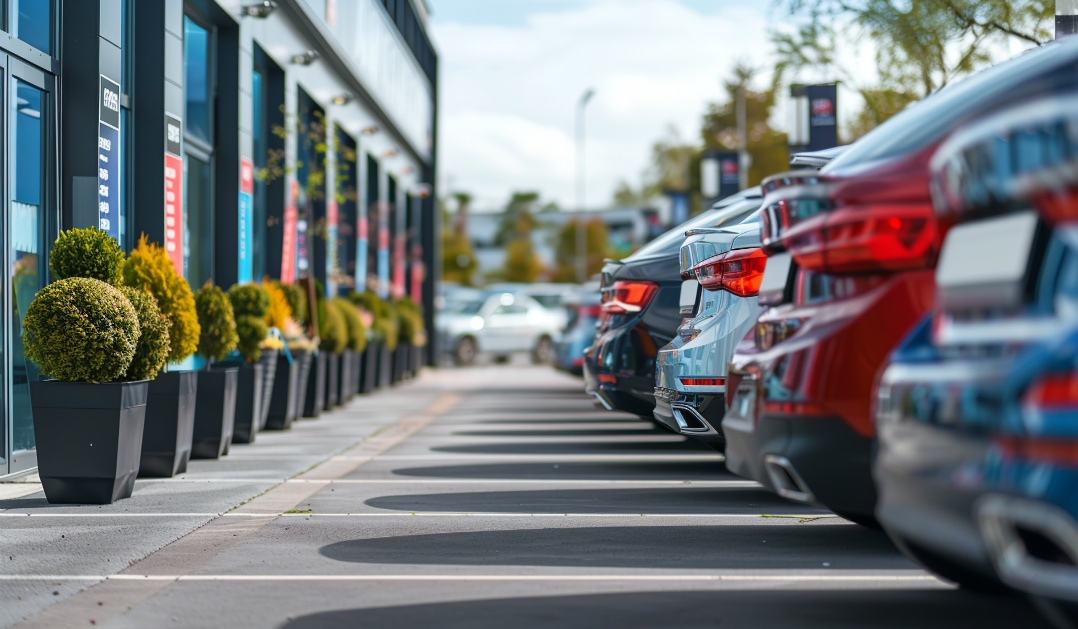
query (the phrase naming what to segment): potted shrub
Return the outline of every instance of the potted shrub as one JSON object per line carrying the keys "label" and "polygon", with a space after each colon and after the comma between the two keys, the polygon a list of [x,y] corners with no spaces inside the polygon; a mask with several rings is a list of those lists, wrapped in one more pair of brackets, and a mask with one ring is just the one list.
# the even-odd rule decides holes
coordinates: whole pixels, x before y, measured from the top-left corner
{"label": "potted shrub", "polygon": [[[194,404],[197,382],[194,378],[158,379],[166,364],[169,346],[168,320],[161,312],[152,296],[144,291],[125,286],[120,289],[134,307],[139,321],[140,334],[134,357],[123,378],[132,381],[150,380],[146,410],[162,414],[151,416],[144,426],[139,477],[170,477],[186,471],[191,452],[195,409]],[[153,406],[160,394],[161,387],[154,384],[162,381],[175,384],[185,390],[175,392],[168,400],[176,399],[176,414],[166,413],[171,408],[168,404]]]}
{"label": "potted shrub", "polygon": [[[292,313],[288,328],[282,330],[291,352],[293,345],[303,356],[301,363],[297,387],[296,404],[296,419],[304,416],[308,394],[309,386],[318,356],[318,345],[312,340],[308,312],[308,297],[305,290],[296,284],[285,284],[277,283],[285,295]],[[324,381],[324,368],[322,375]]]}
{"label": "potted shrub", "polygon": [[326,354],[327,368],[324,395],[324,408],[331,408],[340,404],[337,397],[340,360],[340,354],[346,349],[348,342],[348,333],[339,310],[330,301],[320,296],[317,300],[317,311],[319,322],[321,353]]}
{"label": "potted shrub", "polygon": [[[147,460],[146,475],[171,476],[186,468],[185,458],[189,457],[195,419],[198,373],[194,371],[176,371],[165,369],[150,381],[146,409],[144,448],[152,456]],[[149,241],[143,234],[137,246],[124,263],[122,273],[125,286],[150,294],[167,323],[169,343],[166,360],[175,363],[188,358],[196,349],[200,331],[192,293],[186,280],[176,273],[173,265],[164,248]]]}
{"label": "potted shrub", "polygon": [[388,386],[396,383],[399,379],[397,367],[398,367],[397,352],[400,344],[399,325],[396,309],[390,300],[381,300],[380,305],[381,311],[379,321],[383,328],[383,334],[385,338],[385,352],[383,356],[382,370],[380,372],[382,386]]}
{"label": "potted shrub", "polygon": [[25,355],[52,379],[30,382],[33,422],[36,435],[39,473],[47,500],[51,503],[81,503],[106,504],[131,495],[139,468],[148,382],[122,380],[135,354],[140,333],[137,311],[119,289],[99,279],[69,276],[40,289],[28,309],[23,322]]}
{"label": "potted shrub", "polygon": [[268,296],[270,305],[267,311],[266,322],[271,330],[277,330],[284,340],[277,358],[275,382],[266,411],[266,428],[278,430],[288,429],[296,417],[297,399],[300,395],[300,381],[304,371],[309,372],[310,355],[303,343],[303,336],[298,324],[292,319],[292,310],[286,294],[279,284],[268,280],[263,282],[262,286]]}
{"label": "potted shrub", "polygon": [[[284,399],[278,392],[278,387],[275,386],[267,427],[274,429],[288,429],[291,423],[303,415],[305,397],[311,374],[311,365],[318,352],[317,346],[303,332],[299,324],[290,318],[282,332],[285,344],[291,357],[289,368],[294,374],[294,387],[291,395]],[[280,371],[284,366],[279,358],[278,371],[278,380],[281,380]]]}
{"label": "potted shrub", "polygon": [[350,400],[356,392],[355,382],[358,377],[357,360],[361,353],[365,350],[367,342],[367,331],[356,307],[349,300],[339,297],[332,299],[332,304],[338,311],[344,324],[347,343],[341,354],[341,360],[340,373],[338,381],[338,399],[342,404]]}
{"label": "potted shrub", "polygon": [[352,300],[358,314],[366,332],[365,349],[357,359],[357,369],[358,375],[356,385],[356,392],[363,394],[370,393],[375,387],[377,376],[377,357],[379,353],[374,329],[373,331],[374,315],[365,306]]}
{"label": "potted shrub", "polygon": [[266,369],[276,370],[276,350],[263,351],[262,346],[268,334],[265,318],[269,305],[269,298],[259,286],[252,284],[233,286],[228,292],[235,317],[239,357],[232,356],[226,364],[239,366],[236,409],[233,438],[234,443],[252,443],[262,423],[262,407],[266,382],[273,383],[266,376]]}
{"label": "potted shrub", "polygon": [[206,361],[204,370],[200,373],[192,451],[192,458],[216,459],[227,453],[233,436],[236,407],[238,368],[234,366],[214,366],[221,361],[236,347],[238,340],[232,307],[227,295],[218,287],[208,281],[195,296],[196,309],[201,331],[197,351]]}
{"label": "potted shrub", "polygon": [[397,301],[397,309],[400,325],[400,342],[405,346],[404,363],[404,377],[414,377],[418,372],[421,361],[421,349],[426,343],[426,334],[422,311],[414,302],[407,298],[403,298]]}
{"label": "potted shrub", "polygon": [[367,361],[365,365],[365,382],[364,387],[366,392],[388,385],[390,377],[389,342],[391,336],[395,337],[394,325],[389,319],[383,301],[374,292],[368,291],[362,293],[354,292],[350,295],[350,299],[358,306],[372,315],[372,323],[370,330]]}

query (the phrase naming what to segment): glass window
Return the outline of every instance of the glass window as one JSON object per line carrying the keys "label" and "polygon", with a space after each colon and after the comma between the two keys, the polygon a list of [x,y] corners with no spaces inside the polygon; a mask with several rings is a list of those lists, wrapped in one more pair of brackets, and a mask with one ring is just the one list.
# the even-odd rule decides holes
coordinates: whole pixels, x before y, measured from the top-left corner
{"label": "glass window", "polygon": [[184,42],[186,114],[185,126],[187,134],[203,140],[208,143],[212,143],[210,96],[212,95],[211,70],[210,32],[186,16],[184,20],[185,34]]}
{"label": "glass window", "polygon": [[11,142],[14,154],[10,164],[10,175],[13,186],[10,229],[11,258],[9,264],[14,304],[12,332],[13,371],[12,378],[12,448],[14,452],[33,449],[35,444],[28,383],[41,377],[37,367],[24,357],[22,342],[22,321],[34,296],[41,286],[45,275],[44,246],[45,155],[46,151],[44,130],[42,123],[47,102],[45,92],[21,81],[16,81],[16,111],[14,125],[11,130]]}
{"label": "glass window", "polygon": [[213,272],[213,218],[211,209],[212,199],[212,178],[210,161],[189,153],[184,156],[184,211],[185,223],[184,246],[184,275],[192,287],[196,289],[212,278]]}
{"label": "glass window", "polygon": [[720,227],[725,224],[737,224],[759,209],[760,198],[754,198],[741,201],[719,209],[706,210],[682,224],[668,231],[645,245],[629,258],[636,259],[655,255],[676,254],[685,240],[685,232],[691,229]]}
{"label": "glass window", "polygon": [[52,50],[51,46],[52,40],[54,5],[53,0],[11,0],[10,9],[16,36],[22,41],[35,47],[44,52],[51,54]]}

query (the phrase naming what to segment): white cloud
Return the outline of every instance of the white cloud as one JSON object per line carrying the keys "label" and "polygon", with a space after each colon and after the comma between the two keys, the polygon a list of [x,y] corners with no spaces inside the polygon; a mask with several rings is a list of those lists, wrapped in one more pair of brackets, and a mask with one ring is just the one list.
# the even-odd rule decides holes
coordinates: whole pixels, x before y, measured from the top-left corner
{"label": "white cloud", "polygon": [[569,8],[530,15],[522,27],[433,21],[433,31],[441,62],[440,170],[443,182],[451,176],[454,188],[475,193],[479,205],[501,205],[513,190],[535,189],[567,208],[575,204],[573,123],[576,100],[584,89],[592,86],[597,92],[587,111],[587,204],[593,207],[607,204],[618,180],[636,181],[648,162],[650,147],[672,124],[686,140],[696,140],[705,104],[722,96],[721,82],[738,59],[762,66],[769,56],[765,6],[731,7],[720,14],[703,15],[674,0],[595,0]]}

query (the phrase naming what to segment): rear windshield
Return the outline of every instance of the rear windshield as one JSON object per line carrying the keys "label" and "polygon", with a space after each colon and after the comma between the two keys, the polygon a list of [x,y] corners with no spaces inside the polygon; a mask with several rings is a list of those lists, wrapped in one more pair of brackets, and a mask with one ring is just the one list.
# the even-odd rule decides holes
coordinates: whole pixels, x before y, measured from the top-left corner
{"label": "rear windshield", "polygon": [[824,173],[915,151],[942,137],[956,126],[981,114],[988,107],[1000,106],[1008,101],[1053,91],[1078,82],[1078,40],[1050,43],[952,84],[904,110],[873,130],[823,168]]}
{"label": "rear windshield", "polygon": [[645,245],[625,260],[631,260],[658,255],[669,254],[677,254],[685,239],[685,232],[691,229],[717,227],[741,223],[758,211],[762,200],[758,198],[750,198],[720,209],[706,211],[663,234]]}

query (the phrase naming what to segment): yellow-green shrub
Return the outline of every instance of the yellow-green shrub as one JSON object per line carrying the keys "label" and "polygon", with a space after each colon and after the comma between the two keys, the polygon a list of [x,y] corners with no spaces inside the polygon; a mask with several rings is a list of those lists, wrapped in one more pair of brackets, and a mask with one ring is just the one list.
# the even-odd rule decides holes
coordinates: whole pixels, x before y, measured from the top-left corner
{"label": "yellow-green shrub", "polygon": [[208,281],[195,295],[196,308],[201,329],[197,352],[210,361],[220,361],[238,345],[238,339],[232,305],[225,292]]}
{"label": "yellow-green shrub", "polygon": [[238,339],[237,348],[249,364],[258,361],[261,356],[261,345],[267,334],[268,329],[263,318],[249,315],[236,316],[236,332]]}
{"label": "yellow-green shrub", "polygon": [[63,231],[55,241],[50,252],[49,263],[50,269],[56,278],[81,277],[97,279],[114,286],[120,286],[123,282],[122,268],[126,257],[116,241],[106,232],[96,228],[76,228]]}
{"label": "yellow-green shrub", "polygon": [[168,359],[175,362],[185,359],[196,351],[200,334],[200,329],[192,292],[186,280],[177,274],[167,253],[159,244],[149,242],[146,236],[142,235],[137,246],[130,254],[123,268],[124,283],[128,286],[149,292],[154,298],[160,310],[169,319],[169,331],[170,347]]}
{"label": "yellow-green shrub", "polygon": [[161,312],[152,296],[148,292],[124,286],[120,290],[133,306],[138,317],[140,333],[134,356],[125,374],[125,379],[131,381],[155,379],[166,364],[169,350],[168,320]]}
{"label": "yellow-green shrub", "polygon": [[332,300],[332,304],[340,313],[345,326],[347,338],[347,348],[357,352],[363,352],[367,344],[367,329],[359,315],[357,307],[348,300],[341,297],[337,297]]}
{"label": "yellow-green shrub", "polygon": [[287,325],[287,320],[293,316],[293,313],[286,295],[278,283],[270,281],[266,281],[262,283],[262,287],[268,298],[269,305],[266,315],[266,322],[269,327],[273,327],[284,330]]}
{"label": "yellow-green shrub", "polygon": [[307,295],[301,286],[294,284],[286,284],[278,283],[279,288],[284,292],[291,310],[293,319],[302,326],[306,326],[309,321],[309,317],[307,301]]}
{"label": "yellow-green shrub", "polygon": [[319,323],[320,348],[324,351],[338,353],[344,350],[348,344],[348,332],[344,321],[338,309],[323,298],[319,298],[316,305]]}

